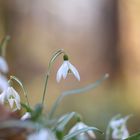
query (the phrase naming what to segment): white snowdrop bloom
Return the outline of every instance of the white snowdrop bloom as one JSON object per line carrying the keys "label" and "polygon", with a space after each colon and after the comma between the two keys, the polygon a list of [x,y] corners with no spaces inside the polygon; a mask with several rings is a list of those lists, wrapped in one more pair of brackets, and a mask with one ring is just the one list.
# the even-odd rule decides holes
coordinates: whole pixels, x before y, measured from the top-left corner
{"label": "white snowdrop bloom", "polygon": [[22,119],[23,121],[27,119],[30,119],[31,118],[31,114],[28,112],[27,112],[21,117],[21,121]]}
{"label": "white snowdrop bloom", "polygon": [[6,77],[2,75],[0,75],[0,90],[1,92],[8,88],[9,84],[8,86],[8,81]]}
{"label": "white snowdrop bloom", "polygon": [[[95,133],[91,130],[89,130],[89,131],[81,133],[75,137],[79,140],[88,140],[88,138],[92,139],[96,139]],[[89,127],[87,125],[82,122],[78,122],[77,124],[70,129],[69,134],[73,133],[78,130],[83,129]]]}
{"label": "white snowdrop bloom", "polygon": [[0,72],[7,73],[8,71],[8,66],[6,60],[2,57],[0,55]]}
{"label": "white snowdrop bloom", "polygon": [[110,125],[112,129],[116,129],[123,125],[125,122],[126,121],[122,118],[120,119],[119,119],[111,121]]}
{"label": "white snowdrop bloom", "polygon": [[31,134],[27,137],[27,140],[56,140],[55,136],[54,135],[50,130],[46,129],[43,129],[41,130]]}
{"label": "white snowdrop bloom", "polygon": [[128,128],[127,130],[126,123],[127,121],[130,116],[126,116],[126,117],[118,119],[112,120],[110,123],[110,127],[111,127],[113,131],[112,134],[112,138],[116,140],[117,139],[124,139],[128,137],[129,135]]}
{"label": "white snowdrop bloom", "polygon": [[114,129],[112,133],[112,138],[116,140],[125,139],[129,137],[129,133],[126,127],[127,126],[123,126],[119,129]]}
{"label": "white snowdrop bloom", "polygon": [[57,75],[56,79],[58,83],[60,81],[62,77],[65,79],[68,73],[71,72],[73,73],[76,78],[76,79],[80,81],[80,76],[78,71],[68,60],[64,60],[63,64],[62,64],[57,73]]}
{"label": "white snowdrop bloom", "polygon": [[[20,97],[18,93],[17,93],[13,87],[9,87],[1,93],[0,98],[0,103],[5,104],[3,103],[8,102],[11,108],[13,109],[14,108],[14,111],[18,109],[19,111],[21,107],[20,101]],[[15,105],[15,109],[14,106],[14,104]]]}

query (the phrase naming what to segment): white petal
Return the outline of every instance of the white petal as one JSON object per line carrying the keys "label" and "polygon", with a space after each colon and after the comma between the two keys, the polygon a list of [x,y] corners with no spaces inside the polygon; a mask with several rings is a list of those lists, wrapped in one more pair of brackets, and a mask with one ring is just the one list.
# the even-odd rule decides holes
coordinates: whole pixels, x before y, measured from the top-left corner
{"label": "white petal", "polygon": [[62,75],[64,79],[65,79],[68,73],[69,68],[68,63],[68,61],[64,61],[63,64],[63,68]]}
{"label": "white petal", "polygon": [[7,78],[1,75],[0,76],[0,90],[3,91],[7,89],[9,85],[8,84],[8,80],[6,79]]}
{"label": "white petal", "polygon": [[[13,108],[14,105],[12,105],[12,102],[13,102],[13,104],[14,104],[14,101],[16,105],[16,108],[15,109],[19,109],[20,110],[21,107],[21,104],[20,104],[20,97],[19,94],[15,90],[13,87],[8,87],[7,91],[6,92],[7,99],[9,101],[9,104],[10,104],[11,108]],[[12,99],[11,99],[11,96],[12,96]],[[13,101],[12,101],[13,100]]]}
{"label": "white petal", "polygon": [[126,127],[123,131],[122,139],[125,139],[129,137],[129,133]]}
{"label": "white petal", "polygon": [[69,134],[70,134],[76,131],[84,128],[88,126],[84,124],[85,123],[80,122],[78,123],[71,128],[69,132]]}
{"label": "white petal", "polygon": [[21,118],[21,120],[25,120],[31,118],[31,114],[28,112],[26,112]]}
{"label": "white petal", "polygon": [[79,125],[77,124],[75,125],[70,129],[69,134],[70,134],[76,131],[77,130],[78,130]]}
{"label": "white petal", "polygon": [[20,102],[15,99],[16,100],[14,100],[17,108],[16,109],[20,110],[21,109],[21,105]]}
{"label": "white petal", "polygon": [[57,77],[56,78],[57,82],[61,82],[60,81],[63,75],[63,78],[67,78],[66,77],[68,71],[68,67],[66,62],[65,64],[65,60],[59,69],[57,73]]}
{"label": "white petal", "polygon": [[57,72],[57,76],[56,79],[58,83],[60,80],[61,80],[63,68],[63,63],[58,70]]}
{"label": "white petal", "polygon": [[2,92],[0,95],[0,103],[3,104],[4,104],[6,98],[5,93],[6,92]]}
{"label": "white petal", "polygon": [[2,57],[0,55],[0,71],[4,73],[7,73],[8,71],[8,66],[6,60]]}
{"label": "white petal", "polygon": [[[70,129],[69,134],[70,134],[78,130],[85,128],[89,127],[88,126],[82,122],[77,123],[74,127],[73,127]],[[93,131],[89,130],[90,131],[87,131],[88,136],[91,138],[95,139],[96,137]],[[78,136],[82,138],[85,137],[86,137],[85,134],[86,133],[82,133]]]}
{"label": "white petal", "polygon": [[69,61],[69,67],[72,72],[76,78],[80,81],[80,76],[78,71]]}
{"label": "white petal", "polygon": [[122,126],[120,127],[122,128],[117,128],[113,129],[112,136],[113,139],[126,139],[129,135],[129,133],[125,125],[124,125]]}
{"label": "white petal", "polygon": [[55,136],[54,135],[50,130],[46,129],[43,129],[38,132],[36,132],[32,134],[27,137],[27,140],[56,140]]}
{"label": "white petal", "polygon": [[15,99],[16,100],[19,102],[20,102],[20,97],[16,90],[12,87],[8,87],[7,91],[7,95],[8,97],[13,96]]}
{"label": "white petal", "polygon": [[121,137],[118,130],[116,128],[112,133],[112,138],[115,139],[120,139]]}
{"label": "white petal", "polygon": [[87,132],[90,137],[94,139],[96,139],[96,136],[94,132],[90,130]]}
{"label": "white petal", "polygon": [[14,105],[14,99],[8,99],[9,104],[12,109]]}
{"label": "white petal", "polygon": [[[95,139],[96,137],[93,131],[89,130],[88,132],[87,130],[87,133],[90,137]],[[85,128],[88,127],[87,125],[81,122],[79,124],[79,129]]]}
{"label": "white petal", "polygon": [[120,119],[119,119],[111,121],[110,125],[112,129],[118,128],[119,127],[124,124],[124,119],[122,118]]}
{"label": "white petal", "polygon": [[13,93],[13,95],[17,101],[20,101],[20,97],[17,91],[12,87],[10,88],[12,93]]}

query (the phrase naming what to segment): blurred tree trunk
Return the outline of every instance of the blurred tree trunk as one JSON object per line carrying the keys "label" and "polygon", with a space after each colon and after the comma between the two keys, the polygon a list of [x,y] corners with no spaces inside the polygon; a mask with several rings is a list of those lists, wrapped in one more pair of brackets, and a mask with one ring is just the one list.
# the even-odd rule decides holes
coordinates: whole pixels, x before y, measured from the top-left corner
{"label": "blurred tree trunk", "polygon": [[123,71],[123,75],[125,80],[126,87],[125,87],[127,92],[129,96],[127,96],[132,105],[136,107],[138,109],[140,104],[139,101],[140,93],[139,95],[140,87],[140,1],[138,0],[119,0],[119,24],[120,28],[119,30],[120,38],[120,42],[121,58],[121,63]]}

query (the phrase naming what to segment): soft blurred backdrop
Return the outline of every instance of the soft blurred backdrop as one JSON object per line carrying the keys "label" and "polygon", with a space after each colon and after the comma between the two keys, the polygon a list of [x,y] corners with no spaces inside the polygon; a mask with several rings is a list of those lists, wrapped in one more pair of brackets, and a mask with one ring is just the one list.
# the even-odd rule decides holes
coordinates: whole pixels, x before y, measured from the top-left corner
{"label": "soft blurred backdrop", "polygon": [[7,57],[6,57],[10,67],[10,74],[15,75],[23,81],[27,88],[30,94],[29,99],[32,105],[40,101],[42,95],[45,78],[45,74],[47,70],[47,65],[52,53],[59,48],[63,48],[69,54],[71,62],[76,66],[80,73],[81,77],[81,81],[79,83],[73,76],[69,76],[64,82],[64,80],[59,83],[56,82],[56,72],[62,62],[62,58],[57,60],[53,68],[49,82],[47,99],[45,100],[48,110],[56,98],[62,91],[81,87],[89,84],[95,81],[101,77],[106,73],[110,74],[109,79],[96,89],[91,91],[86,94],[66,97],[60,105],[56,114],[60,114],[71,111],[76,111],[82,114],[87,124],[95,126],[105,131],[105,129],[109,120],[115,115],[119,113],[123,115],[133,114],[134,115],[129,122],[128,126],[131,133],[138,131],[140,128],[140,52],[140,13],[140,0],[58,0],[0,0],[0,40],[6,35],[10,35],[11,39],[7,48]]}

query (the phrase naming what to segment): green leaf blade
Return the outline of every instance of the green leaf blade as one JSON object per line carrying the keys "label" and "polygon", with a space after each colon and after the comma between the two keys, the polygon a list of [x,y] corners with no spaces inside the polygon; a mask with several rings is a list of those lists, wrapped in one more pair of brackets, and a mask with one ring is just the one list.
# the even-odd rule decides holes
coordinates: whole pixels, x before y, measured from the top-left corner
{"label": "green leaf blade", "polygon": [[76,131],[72,133],[65,136],[64,139],[65,140],[69,140],[73,138],[81,133],[87,132],[88,131],[92,131],[90,130],[95,131],[96,131],[102,134],[103,134],[103,132],[97,128],[95,127],[86,127],[88,128],[84,128]]}

